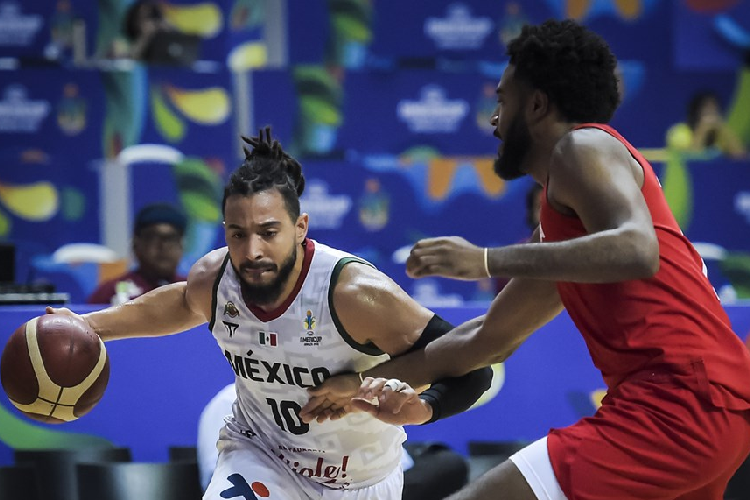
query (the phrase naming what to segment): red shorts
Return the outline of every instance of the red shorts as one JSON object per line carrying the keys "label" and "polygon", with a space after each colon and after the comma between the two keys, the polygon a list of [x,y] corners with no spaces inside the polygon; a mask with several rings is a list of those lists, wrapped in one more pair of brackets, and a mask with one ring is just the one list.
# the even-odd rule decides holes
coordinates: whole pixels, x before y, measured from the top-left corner
{"label": "red shorts", "polygon": [[721,500],[728,481],[750,451],[750,412],[740,412],[717,408],[701,399],[678,378],[669,373],[648,371],[622,382],[605,397],[600,408],[593,417],[583,419],[570,427],[550,431],[548,438],[548,451],[557,480],[569,500],[619,500],[630,498],[649,500]]}

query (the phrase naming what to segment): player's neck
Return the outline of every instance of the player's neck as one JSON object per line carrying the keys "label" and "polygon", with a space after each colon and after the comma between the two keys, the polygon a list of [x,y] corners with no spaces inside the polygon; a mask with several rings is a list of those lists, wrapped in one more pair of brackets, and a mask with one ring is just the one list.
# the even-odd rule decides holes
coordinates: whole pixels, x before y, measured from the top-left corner
{"label": "player's neck", "polygon": [[566,134],[570,132],[571,124],[560,122],[547,122],[533,135],[533,146],[528,152],[527,172],[536,182],[542,185],[546,184],[550,163],[553,153],[559,142]]}

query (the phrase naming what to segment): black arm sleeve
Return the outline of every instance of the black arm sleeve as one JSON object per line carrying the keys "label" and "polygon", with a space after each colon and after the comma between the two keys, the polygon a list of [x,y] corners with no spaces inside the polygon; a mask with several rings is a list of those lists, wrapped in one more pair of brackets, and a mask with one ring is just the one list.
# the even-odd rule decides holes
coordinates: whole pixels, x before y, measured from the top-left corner
{"label": "black arm sleeve", "polygon": [[[420,394],[420,398],[429,403],[433,410],[433,416],[425,424],[463,412],[472,406],[490,386],[492,377],[492,370],[489,366],[468,373],[464,376],[441,379],[432,384],[429,388]],[[436,314],[430,320],[417,341],[407,352],[423,349],[426,345],[453,329],[452,325],[441,318]]]}

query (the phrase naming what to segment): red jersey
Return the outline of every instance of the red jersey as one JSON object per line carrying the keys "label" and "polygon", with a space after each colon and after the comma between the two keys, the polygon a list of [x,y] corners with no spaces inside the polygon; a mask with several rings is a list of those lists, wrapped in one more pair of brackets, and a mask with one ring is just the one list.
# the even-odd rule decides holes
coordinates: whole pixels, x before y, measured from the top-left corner
{"label": "red jersey", "polygon": [[114,296],[116,295],[118,284],[125,283],[125,293],[127,293],[128,299],[132,299],[144,294],[166,284],[174,283],[186,280],[188,278],[182,276],[176,275],[169,280],[161,280],[157,282],[150,281],[140,273],[140,268],[129,272],[119,277],[103,283],[88,297],[87,304],[112,304]]}
{"label": "red jersey", "polygon": [[[658,180],[650,165],[639,152],[611,127],[600,124],[582,124],[575,128],[599,128],[621,141],[644,170],[644,183],[641,191],[650,212],[659,245],[659,271],[651,278],[604,284],[558,282],[557,287],[564,306],[584,338],[595,366],[600,370],[610,390],[629,375],[651,369],[666,369],[673,372],[706,401],[718,407],[739,410],[750,409],[750,354],[732,328],[716,294],[706,275],[702,259],[681,231],[667,204]],[[563,241],[588,234],[578,217],[561,214],[547,203],[545,188],[540,215],[543,242]]]}

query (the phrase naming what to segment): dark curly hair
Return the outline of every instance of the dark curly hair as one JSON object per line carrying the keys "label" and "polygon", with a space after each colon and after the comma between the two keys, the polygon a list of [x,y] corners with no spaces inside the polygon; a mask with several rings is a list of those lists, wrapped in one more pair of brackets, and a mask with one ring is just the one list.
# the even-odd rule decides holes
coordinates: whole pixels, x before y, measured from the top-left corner
{"label": "dark curly hair", "polygon": [[149,0],[137,0],[127,9],[123,23],[123,29],[126,36],[130,41],[134,41],[140,37],[142,33],[142,28],[140,24],[141,20],[141,16],[157,21],[163,20],[163,16],[160,4],[155,1]]}
{"label": "dark curly hair", "polygon": [[687,120],[686,122],[690,128],[694,130],[696,128],[701,117],[701,112],[703,107],[707,102],[714,101],[720,107],[720,103],[718,95],[714,92],[709,90],[701,90],[693,95],[690,100],[687,107]]}
{"label": "dark curly hair", "polygon": [[225,187],[222,205],[222,213],[224,213],[227,197],[234,195],[248,196],[271,189],[277,189],[285,201],[287,211],[292,219],[296,221],[300,214],[300,207],[299,198],[304,191],[305,181],[300,163],[283,150],[279,142],[271,138],[271,127],[266,127],[259,132],[259,137],[242,137],[244,142],[252,146],[251,150],[244,148],[246,158],[242,165],[234,171]]}
{"label": "dark curly hair", "polygon": [[615,70],[617,61],[606,42],[597,34],[571,20],[549,20],[540,25],[526,25],[519,36],[509,43],[507,51],[511,64],[515,66],[515,77],[544,92],[557,107],[565,119],[571,122],[587,122],[608,123],[619,103]]}

